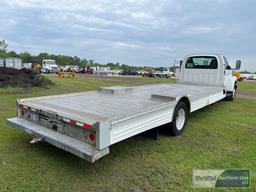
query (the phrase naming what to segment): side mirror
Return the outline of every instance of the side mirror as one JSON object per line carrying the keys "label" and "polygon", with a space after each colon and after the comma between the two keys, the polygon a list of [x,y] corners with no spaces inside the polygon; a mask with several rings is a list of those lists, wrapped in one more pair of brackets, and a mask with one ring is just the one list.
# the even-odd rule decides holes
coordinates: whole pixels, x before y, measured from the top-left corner
{"label": "side mirror", "polygon": [[229,65],[225,68],[228,70],[231,70],[231,67]]}
{"label": "side mirror", "polygon": [[238,71],[241,67],[241,60],[237,60],[236,63],[236,68]]}
{"label": "side mirror", "polygon": [[180,60],[180,69],[181,67],[183,62],[184,61]]}

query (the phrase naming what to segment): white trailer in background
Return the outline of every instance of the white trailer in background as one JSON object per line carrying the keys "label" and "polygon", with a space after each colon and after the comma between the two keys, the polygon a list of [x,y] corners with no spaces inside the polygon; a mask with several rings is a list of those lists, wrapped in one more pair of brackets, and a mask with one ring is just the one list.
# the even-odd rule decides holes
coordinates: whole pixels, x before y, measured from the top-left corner
{"label": "white trailer in background", "polygon": [[5,62],[4,59],[0,58],[0,67],[4,67],[5,66]]}
{"label": "white trailer in background", "polygon": [[8,68],[22,69],[22,60],[19,58],[6,58],[5,61],[5,67]]}
{"label": "white trailer in background", "polygon": [[163,84],[147,85],[135,87],[107,87],[101,88],[97,91],[32,98],[21,99],[17,100],[17,117],[11,118],[7,120],[9,124],[21,129],[33,135],[34,139],[31,142],[45,141],[55,146],[72,153],[91,162],[95,161],[108,153],[111,145],[146,131],[152,130],[157,127],[164,125],[166,129],[172,134],[176,136],[181,134],[185,127],[188,114],[214,103],[225,98],[230,100],[234,100],[236,94],[237,84],[237,79],[233,76],[226,59],[223,55],[215,54],[194,54],[185,56],[183,64],[181,66],[179,78],[176,84]]}
{"label": "white trailer in background", "polygon": [[31,69],[32,69],[32,63],[23,63],[22,66],[22,68]]}

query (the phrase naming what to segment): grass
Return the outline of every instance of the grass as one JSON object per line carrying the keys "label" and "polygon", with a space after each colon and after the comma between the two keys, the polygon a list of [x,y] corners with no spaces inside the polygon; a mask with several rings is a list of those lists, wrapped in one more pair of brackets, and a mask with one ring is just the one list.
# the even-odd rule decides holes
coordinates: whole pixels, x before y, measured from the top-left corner
{"label": "grass", "polygon": [[[144,78],[124,79],[100,79],[89,77],[79,77],[72,79],[61,79],[49,77],[56,84],[48,89],[38,88],[10,88],[0,89],[0,171],[0,191],[73,191],[199,191],[207,191],[192,188],[192,169],[218,169],[247,168],[252,170],[252,185],[248,191],[256,191],[256,157],[255,153],[256,141],[256,100],[239,98],[233,102],[221,101],[190,115],[187,128],[180,137],[172,137],[164,135],[160,135],[157,141],[137,136],[114,145],[110,149],[111,153],[95,163],[91,164],[73,155],[56,148],[46,143],[39,143],[35,145],[29,144],[31,136],[21,131],[14,129],[6,124],[5,119],[15,116],[15,100],[19,98],[70,92],[75,92],[96,89],[101,86],[122,85],[138,85],[148,83],[174,82],[169,80]],[[247,92],[255,90],[256,84],[243,82],[239,84],[239,89]],[[224,191],[215,189],[210,191]]]}
{"label": "grass", "polygon": [[241,81],[243,82],[239,82],[240,87],[239,88],[240,91],[243,92],[249,92],[256,93],[256,89],[255,82],[247,82]]}

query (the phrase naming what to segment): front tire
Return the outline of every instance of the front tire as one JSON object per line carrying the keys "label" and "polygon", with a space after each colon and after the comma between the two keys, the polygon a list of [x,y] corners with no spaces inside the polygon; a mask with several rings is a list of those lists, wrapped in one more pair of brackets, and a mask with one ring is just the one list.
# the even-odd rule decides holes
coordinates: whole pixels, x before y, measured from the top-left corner
{"label": "front tire", "polygon": [[168,133],[174,136],[178,136],[183,132],[186,125],[187,120],[188,110],[187,106],[185,102],[181,101],[176,105],[173,116],[173,119],[171,123],[167,124],[167,127]]}
{"label": "front tire", "polygon": [[236,90],[238,90],[234,87],[233,91],[231,91],[227,93],[228,95],[226,98],[226,100],[230,101],[234,101],[236,97]]}

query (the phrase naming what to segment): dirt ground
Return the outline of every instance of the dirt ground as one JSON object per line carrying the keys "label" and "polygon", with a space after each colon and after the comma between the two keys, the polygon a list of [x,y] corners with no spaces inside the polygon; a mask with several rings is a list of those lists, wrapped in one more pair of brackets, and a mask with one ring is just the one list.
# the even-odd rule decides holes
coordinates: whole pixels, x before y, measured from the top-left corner
{"label": "dirt ground", "polygon": [[237,95],[239,97],[241,97],[249,99],[255,99],[256,101],[256,93],[248,92],[238,92]]}
{"label": "dirt ground", "polygon": [[0,67],[0,87],[13,86],[21,86],[23,87],[30,86],[34,83],[36,76],[36,75],[32,70],[24,69],[19,70],[11,68],[4,68]]}
{"label": "dirt ground", "polygon": [[19,70],[11,68],[6,68],[0,67],[0,87],[9,87],[7,86],[14,87],[29,87],[33,86],[42,87],[46,87],[53,84],[50,80],[45,77],[34,72],[33,70],[29,69],[21,69]]}

